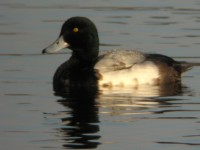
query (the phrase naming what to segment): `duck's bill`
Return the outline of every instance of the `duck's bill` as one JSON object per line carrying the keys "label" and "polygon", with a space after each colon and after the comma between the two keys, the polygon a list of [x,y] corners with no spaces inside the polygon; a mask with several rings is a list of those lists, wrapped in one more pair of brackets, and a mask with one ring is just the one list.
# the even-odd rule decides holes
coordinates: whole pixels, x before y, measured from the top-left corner
{"label": "duck's bill", "polygon": [[63,36],[60,36],[57,40],[50,45],[44,49],[43,50],[42,52],[43,54],[48,53],[56,53],[65,48],[69,47],[69,44],[68,43],[64,41]]}

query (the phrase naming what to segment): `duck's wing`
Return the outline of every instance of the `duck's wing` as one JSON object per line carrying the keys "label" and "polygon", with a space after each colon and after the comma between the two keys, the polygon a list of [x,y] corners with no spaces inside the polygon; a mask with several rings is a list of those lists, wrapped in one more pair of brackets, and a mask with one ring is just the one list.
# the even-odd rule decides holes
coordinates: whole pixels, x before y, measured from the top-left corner
{"label": "duck's wing", "polygon": [[126,69],[131,67],[135,64],[143,62],[145,59],[145,55],[141,52],[134,50],[114,50],[107,52],[99,56],[98,60],[94,68],[95,69],[99,70],[101,72],[107,72],[119,70]]}

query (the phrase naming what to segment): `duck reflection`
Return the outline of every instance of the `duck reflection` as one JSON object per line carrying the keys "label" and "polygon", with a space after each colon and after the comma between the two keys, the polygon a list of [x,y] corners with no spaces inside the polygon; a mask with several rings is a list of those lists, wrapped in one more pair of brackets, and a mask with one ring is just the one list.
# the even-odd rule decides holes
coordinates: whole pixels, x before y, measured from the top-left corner
{"label": "duck reflection", "polygon": [[164,85],[156,86],[158,85],[152,86],[154,85],[141,85],[137,87],[128,87],[115,86],[107,88],[105,87],[100,87],[100,89],[99,89],[103,95],[108,94],[117,93],[121,94],[123,93],[127,93],[135,97],[151,97],[166,96],[170,96],[179,95],[183,93],[184,86],[183,86],[181,82],[177,82],[173,83]]}
{"label": "duck reflection", "polygon": [[[120,115],[127,116],[131,116],[131,119],[137,118],[139,114],[152,114],[152,108],[156,108],[173,107],[173,106],[172,102],[177,100],[174,96],[182,95],[188,92],[187,88],[182,85],[181,83],[176,83],[178,84],[172,84],[164,86],[152,86],[146,85],[135,88],[125,87],[127,88],[117,87],[113,87],[109,89],[103,88],[100,89],[100,95],[99,95],[97,100],[99,104],[99,112],[103,114],[109,114],[112,116],[122,116]],[[124,122],[130,121],[130,118],[123,118]],[[123,119],[121,118],[116,118],[119,119]],[[128,119],[129,120],[124,120],[124,119]]]}
{"label": "duck reflection", "polygon": [[95,99],[97,95],[98,89],[97,91],[97,87],[70,87],[67,92],[61,95],[64,99],[60,100],[57,101],[68,109],[70,109],[69,116],[64,118],[62,118],[62,122],[65,123],[65,127],[64,125],[60,130],[66,143],[67,144],[63,144],[63,147],[77,149],[84,149],[95,148],[100,144],[98,141],[101,137],[102,136],[98,135],[99,130],[99,126],[98,109]]}
{"label": "duck reflection", "polygon": [[[115,87],[109,88],[103,87],[99,88],[95,86],[91,87],[87,86],[83,87],[68,87],[66,91],[56,95],[63,97],[63,99],[57,101],[61,104],[66,107],[67,110],[70,110],[66,114],[67,117],[61,119],[64,124],[59,130],[62,134],[63,139],[67,142],[63,146],[63,147],[75,149],[88,149],[97,148],[101,144],[99,141],[101,137],[99,134],[100,129],[99,124],[100,126],[99,116],[103,117],[102,114],[110,114],[111,118],[113,115],[116,116],[126,115],[130,116],[128,119],[124,118],[126,122],[134,118],[139,114],[144,114],[153,113],[149,110],[153,107],[171,106],[171,99],[167,96],[181,95],[187,91],[185,87],[179,83],[177,84],[171,84],[167,86],[141,86],[136,88],[130,87]],[[163,100],[162,97],[167,97],[167,99]],[[113,118],[110,119],[113,120]]]}

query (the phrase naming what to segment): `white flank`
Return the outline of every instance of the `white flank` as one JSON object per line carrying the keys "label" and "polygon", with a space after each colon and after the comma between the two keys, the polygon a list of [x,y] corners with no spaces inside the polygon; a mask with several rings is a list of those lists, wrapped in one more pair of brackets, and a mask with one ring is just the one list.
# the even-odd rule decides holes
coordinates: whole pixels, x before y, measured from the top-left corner
{"label": "white flank", "polygon": [[157,66],[153,63],[149,61],[147,61],[142,63],[133,65],[132,68],[119,70],[108,72],[99,73],[102,75],[102,80],[99,80],[99,85],[102,86],[131,86],[135,87],[139,85],[146,84],[153,85],[155,84],[155,80],[159,78],[159,71]]}

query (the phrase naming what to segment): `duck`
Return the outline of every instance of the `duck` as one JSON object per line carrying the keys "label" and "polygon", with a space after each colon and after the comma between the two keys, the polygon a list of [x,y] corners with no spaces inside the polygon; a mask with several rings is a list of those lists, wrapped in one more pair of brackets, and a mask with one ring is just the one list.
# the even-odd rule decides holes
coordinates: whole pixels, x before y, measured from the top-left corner
{"label": "duck", "polygon": [[194,66],[199,66],[199,63],[190,63],[177,61],[170,57],[160,54],[156,54],[144,53],[133,49],[125,50],[112,50],[104,52],[100,55],[99,46],[99,39],[98,32],[96,26],[89,18],[77,16],[78,17],[72,17],[65,21],[61,28],[60,34],[56,40],[51,44],[41,51],[44,54],[51,54],[56,53],[63,49],[67,48],[72,51],[71,57],[65,62],[60,65],[57,69],[54,75],[53,80],[53,87],[54,91],[63,91],[66,87],[70,86],[74,87],[81,86],[101,86],[105,87],[120,86],[130,86],[137,87],[141,85],[168,85],[173,83],[177,83],[181,81],[181,74],[189,70]]}

